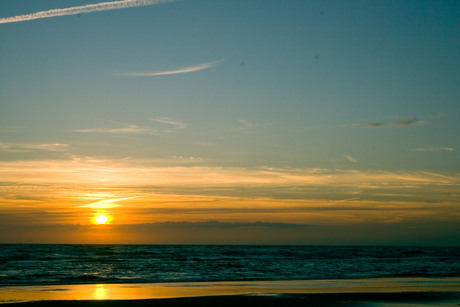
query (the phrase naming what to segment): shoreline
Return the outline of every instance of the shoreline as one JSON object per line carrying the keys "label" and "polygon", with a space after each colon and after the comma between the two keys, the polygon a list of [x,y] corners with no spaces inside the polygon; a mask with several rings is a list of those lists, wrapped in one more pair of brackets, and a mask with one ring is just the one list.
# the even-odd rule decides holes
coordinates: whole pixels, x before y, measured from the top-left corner
{"label": "shoreline", "polygon": [[155,299],[127,300],[68,300],[36,301],[16,303],[7,303],[2,305],[7,306],[38,307],[56,307],[60,306],[67,307],[146,307],[150,306],[161,307],[187,307],[192,306],[209,307],[213,307],[217,306],[222,307],[253,307],[257,306],[270,307],[287,306],[291,307],[302,306],[315,307],[334,306],[385,307],[408,306],[412,307],[435,306],[456,306],[460,305],[460,292],[397,292],[395,293],[325,293],[303,294],[284,294],[268,296],[258,295],[239,295],[209,296],[187,297]]}
{"label": "shoreline", "polygon": [[307,306],[315,306],[340,304],[352,301],[357,304],[372,303],[377,305],[386,302],[390,305],[392,301],[421,302],[431,302],[436,306],[440,302],[455,304],[446,306],[457,306],[460,302],[460,277],[447,277],[445,278],[385,278],[363,279],[327,280],[262,281],[200,282],[188,282],[145,284],[96,284],[33,286],[14,286],[0,287],[0,304],[19,304],[23,306],[50,306],[88,306],[96,304],[100,306],[147,306],[155,301],[155,306],[183,306],[193,304],[201,306],[221,305],[231,301],[239,305],[259,305],[282,304],[288,306],[302,306],[308,302]]}

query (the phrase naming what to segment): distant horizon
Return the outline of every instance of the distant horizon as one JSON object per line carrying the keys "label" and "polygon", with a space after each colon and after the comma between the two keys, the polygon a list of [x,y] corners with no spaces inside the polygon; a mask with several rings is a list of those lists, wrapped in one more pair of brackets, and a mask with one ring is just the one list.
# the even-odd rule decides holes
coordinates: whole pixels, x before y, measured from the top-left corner
{"label": "distant horizon", "polygon": [[460,248],[460,245],[369,245],[348,245],[330,244],[324,245],[302,244],[233,244],[229,243],[217,244],[204,244],[182,243],[174,243],[176,244],[168,243],[25,243],[22,242],[18,243],[0,243],[0,245],[102,245],[114,245],[112,246],[121,245],[136,245],[143,246],[141,245],[152,246],[272,246],[315,247],[366,247],[399,248],[397,247],[406,248],[431,248],[429,247],[438,248]]}

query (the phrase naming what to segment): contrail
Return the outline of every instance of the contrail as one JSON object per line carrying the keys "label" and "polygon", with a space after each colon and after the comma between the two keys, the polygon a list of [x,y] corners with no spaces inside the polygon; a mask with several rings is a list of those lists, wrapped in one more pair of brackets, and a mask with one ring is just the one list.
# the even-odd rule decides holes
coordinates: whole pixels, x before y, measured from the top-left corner
{"label": "contrail", "polygon": [[101,11],[121,9],[132,7],[144,6],[160,4],[174,1],[176,0],[120,0],[122,1],[105,2],[80,6],[42,11],[30,14],[8,17],[4,18],[0,18],[0,24],[7,23],[26,21],[44,18],[48,18],[60,16],[73,15]]}
{"label": "contrail", "polygon": [[173,70],[162,71],[148,72],[139,72],[121,73],[118,75],[131,76],[137,77],[158,76],[167,75],[180,74],[198,71],[210,68],[216,65],[222,61],[213,61],[215,62],[211,62],[197,65],[188,67],[185,67]]}

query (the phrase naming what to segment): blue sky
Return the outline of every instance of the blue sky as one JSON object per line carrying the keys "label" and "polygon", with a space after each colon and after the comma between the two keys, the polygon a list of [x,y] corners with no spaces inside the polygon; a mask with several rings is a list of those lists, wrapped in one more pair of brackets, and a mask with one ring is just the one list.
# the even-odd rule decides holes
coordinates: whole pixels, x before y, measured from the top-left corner
{"label": "blue sky", "polygon": [[[262,206],[276,199],[320,202],[327,206],[336,201],[360,201],[359,206],[375,213],[373,207],[402,201],[405,212],[393,226],[400,227],[419,220],[410,208],[421,206],[431,213],[446,205],[441,214],[452,226],[459,221],[460,143],[459,115],[460,47],[460,5],[455,1],[167,1],[108,1],[46,0],[0,0],[0,9],[0,159],[6,176],[3,183],[2,214],[4,220],[23,215],[30,225],[40,222],[31,218],[31,212],[53,212],[57,217],[46,222],[50,225],[84,223],[76,219],[66,220],[57,214],[63,203],[69,203],[66,208],[75,208],[77,200],[97,201],[123,198],[124,207],[135,206],[141,212],[145,203],[130,203],[131,196],[151,201],[153,192],[168,195],[172,203],[186,195],[199,197],[236,197],[226,205],[238,207],[240,197],[247,197]],[[190,216],[174,214],[127,220],[125,224],[173,221],[265,222],[311,224],[316,220],[295,220],[290,216],[269,217],[257,213]],[[333,217],[354,228],[350,218],[357,212]],[[19,213],[9,209],[31,200],[37,201]],[[54,200],[55,206],[43,207],[40,197]],[[147,170],[159,176],[146,174],[137,179],[136,170]],[[42,12],[44,18],[27,20],[35,12]],[[436,224],[440,222],[439,215],[424,221]],[[329,222],[326,217],[315,222],[323,226]],[[93,179],[84,178],[83,173],[94,174]],[[94,194],[97,189],[105,190],[104,195]],[[113,218],[113,227],[122,220]],[[373,220],[368,216],[360,222]]]}

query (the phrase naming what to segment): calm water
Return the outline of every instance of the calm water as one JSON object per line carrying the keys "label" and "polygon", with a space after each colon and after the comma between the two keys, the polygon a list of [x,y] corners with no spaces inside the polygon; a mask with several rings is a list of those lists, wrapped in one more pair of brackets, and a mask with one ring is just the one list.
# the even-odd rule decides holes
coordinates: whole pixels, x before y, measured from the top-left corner
{"label": "calm water", "polygon": [[0,286],[12,285],[106,283],[142,283],[165,282],[201,281],[284,280],[311,279],[340,279],[386,277],[433,277],[460,276],[460,248],[422,247],[325,247],[303,246],[195,246],[125,245],[0,245]]}

